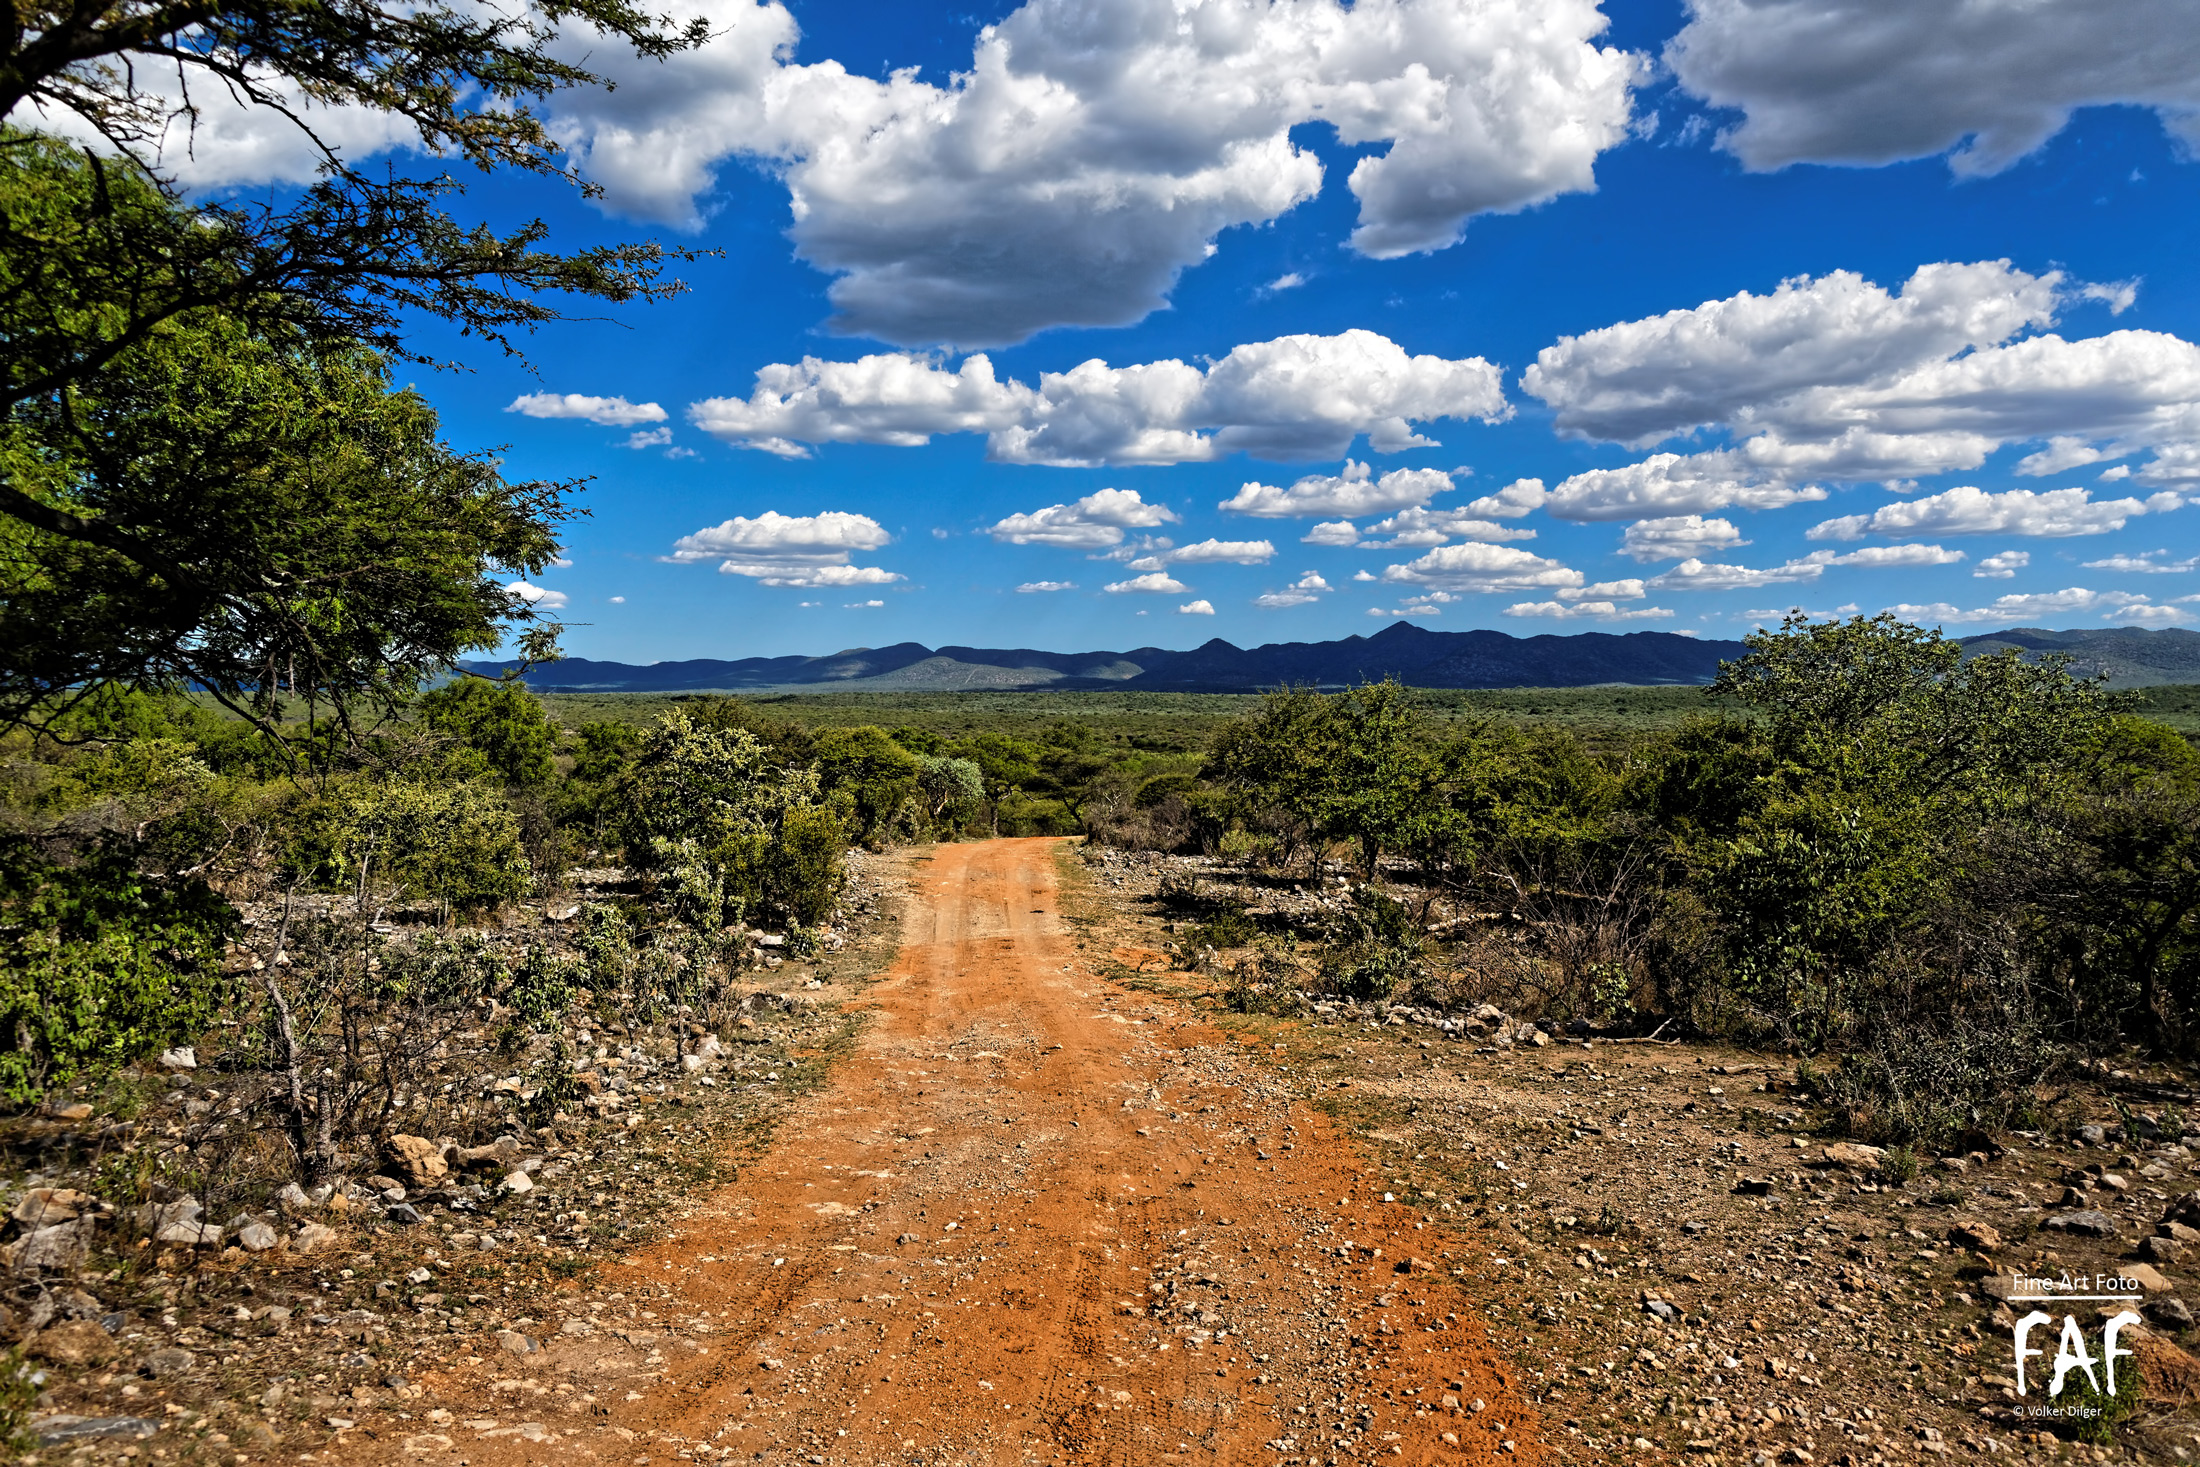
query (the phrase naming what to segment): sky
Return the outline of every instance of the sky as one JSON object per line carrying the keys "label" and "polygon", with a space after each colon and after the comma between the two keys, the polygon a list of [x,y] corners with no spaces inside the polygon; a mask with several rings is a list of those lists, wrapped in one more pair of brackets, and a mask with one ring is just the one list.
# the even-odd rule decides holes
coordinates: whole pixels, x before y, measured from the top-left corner
{"label": "sky", "polygon": [[[464,370],[407,369],[460,449],[498,449],[509,477],[588,479],[565,561],[519,590],[567,624],[570,654],[634,662],[833,651],[905,641],[1065,651],[1337,639],[1409,618],[1441,630],[1672,632],[1733,638],[1784,613],[1895,613],[1958,635],[2010,626],[2200,626],[2200,40],[2186,0],[1609,0],[1034,0],[1023,7],[679,0],[716,33],[700,52],[648,63],[569,37],[618,86],[551,98],[548,119],[600,199],[536,178],[475,181],[460,206],[504,226],[541,216],[566,248],[640,237],[712,253],[680,267],[686,295],[540,329],[511,360],[426,324],[415,341]],[[267,117],[214,117],[181,172],[202,193],[284,185],[308,159]],[[406,150],[384,118],[324,118],[355,158]]]}

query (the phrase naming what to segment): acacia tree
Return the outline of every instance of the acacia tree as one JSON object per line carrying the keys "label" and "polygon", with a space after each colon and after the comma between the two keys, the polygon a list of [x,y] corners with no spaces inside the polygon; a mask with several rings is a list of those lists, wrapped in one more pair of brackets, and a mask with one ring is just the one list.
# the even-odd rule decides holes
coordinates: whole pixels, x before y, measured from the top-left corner
{"label": "acacia tree", "polygon": [[[516,334],[560,315],[555,295],[623,302],[676,293],[662,246],[630,243],[559,254],[539,220],[503,234],[453,218],[451,163],[573,178],[533,108],[550,92],[599,80],[559,52],[561,38],[620,45],[657,58],[702,41],[703,22],[679,30],[622,0],[559,0],[519,7],[367,0],[29,0],[0,42],[0,318],[0,416],[11,437],[0,471],[0,540],[8,654],[0,663],[0,720],[22,721],[58,691],[98,680],[311,690],[344,705],[503,639],[496,626],[527,610],[478,573],[540,568],[564,510],[556,486],[502,486],[489,463],[442,451],[416,398],[377,413],[353,435],[365,455],[391,454],[389,473],[356,464],[312,537],[272,532],[301,494],[268,491],[277,455],[306,458],[345,437],[341,411],[360,397],[331,379],[346,375],[388,396],[376,357],[409,357],[402,321],[437,316],[510,352]],[[214,96],[294,126],[323,159],[317,183],[253,202],[192,202],[159,170],[163,152],[187,146],[205,103]],[[404,119],[427,170],[364,172],[314,133],[316,109],[365,107]],[[248,376],[304,417],[295,427],[191,400],[157,401],[184,366],[220,377]],[[131,447],[181,471],[164,486],[125,483],[131,467],[109,437],[122,422]],[[456,531],[430,549],[420,500],[442,499]],[[203,448],[191,414],[213,410],[218,421]],[[56,135],[98,140],[82,151]]]}
{"label": "acacia tree", "polygon": [[[367,345],[204,309],[172,316],[82,380],[16,402],[0,420],[0,480],[40,512],[0,516],[0,719],[19,721],[50,713],[58,696],[110,682],[200,686],[264,720],[284,693],[331,700],[340,714],[358,701],[395,703],[461,654],[492,649],[533,612],[503,581],[544,569],[555,554],[570,485],[506,482],[488,457],[457,453],[440,439],[435,413],[414,392],[393,391],[384,359]],[[37,179],[97,189],[91,166],[48,144],[0,150],[0,209],[10,208]],[[124,207],[175,213],[148,184],[107,180],[106,192]]]}

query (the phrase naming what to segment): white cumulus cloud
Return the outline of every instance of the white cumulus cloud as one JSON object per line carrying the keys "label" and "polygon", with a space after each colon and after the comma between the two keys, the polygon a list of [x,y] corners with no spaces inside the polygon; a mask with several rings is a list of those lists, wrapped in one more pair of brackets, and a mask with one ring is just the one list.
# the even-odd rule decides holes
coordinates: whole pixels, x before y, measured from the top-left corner
{"label": "white cumulus cloud", "polygon": [[1482,543],[1437,547],[1409,563],[1388,566],[1381,577],[1385,582],[1414,584],[1452,592],[1491,592],[1580,587],[1584,580],[1580,572],[1555,561],[1515,547]]}
{"label": "white cumulus cloud", "polygon": [[2104,288],[1993,262],[1924,264],[1894,293],[1850,271],[1784,281],[1768,295],[1748,292],[1566,338],[1543,350],[1521,384],[1552,407],[1561,433],[1646,447],[1679,435],[1722,432],[1731,443],[1572,477],[1553,494],[1552,512],[1576,518],[1630,518],[1739,506],[1761,508],[1819,494],[1806,483],[1814,477],[1895,483],[1978,466],[2004,445],[2041,443],[2018,467],[2033,475],[2145,452],[2153,455],[2130,472],[2149,483],[2174,484],[2200,480],[2200,346],[2163,332],[2124,329],[2072,340],[2052,332],[2059,309],[2103,296]]}
{"label": "white cumulus cloud", "polygon": [[2013,578],[2017,571],[2029,565],[2031,557],[2029,552],[2018,550],[2001,552],[1983,558],[1973,573],[1974,578],[2001,579]]}
{"label": "white cumulus cloud", "polygon": [[1109,594],[1121,594],[1152,593],[1157,594],[1180,594],[1192,589],[1164,572],[1152,572],[1118,582],[1107,584],[1103,589]]}
{"label": "white cumulus cloud", "polygon": [[1817,580],[1834,560],[1834,552],[1819,551],[1774,567],[1754,568],[1688,559],[1647,582],[1648,590],[1655,591],[1724,591]]}
{"label": "white cumulus cloud", "polygon": [[735,517],[680,538],[665,560],[675,563],[696,563],[719,560],[719,572],[755,579],[768,586],[816,588],[885,584],[903,579],[897,572],[849,564],[852,553],[875,550],[890,542],[891,536],[870,516],[832,510],[811,516],[789,516],[768,510],[757,517]]}
{"label": "white cumulus cloud", "polygon": [[548,124],[617,212],[693,227],[705,216],[715,172],[737,157],[762,162],[789,190],[796,254],[831,276],[837,329],[903,344],[1005,345],[1053,325],[1125,325],[1162,306],[1179,272],[1207,258],[1223,230],[1273,219],[1321,193],[1322,163],[1291,140],[1293,126],[1326,122],[1346,146],[1374,145],[1346,180],[1360,207],[1353,248],[1379,258],[1449,246],[1470,218],[1592,188],[1595,157],[1625,139],[1642,58],[1595,42],[1608,23],[1592,0],[1207,0],[1095,7],[1080,0],[1033,0],[979,33],[969,65],[935,86],[908,69],[874,80],[831,60],[796,62],[798,28],[785,6],[742,0],[682,0],[672,14],[706,18],[714,37],[700,50],[646,63],[594,46],[588,61],[619,85],[552,97]]}
{"label": "white cumulus cloud", "polygon": [[1286,488],[1247,481],[1232,498],[1218,502],[1218,508],[1231,513],[1268,518],[1351,517],[1380,514],[1424,506],[1433,496],[1453,489],[1452,475],[1436,469],[1397,469],[1376,478],[1369,464],[1347,460],[1338,475],[1307,475]]}
{"label": "white cumulus cloud", "polygon": [[1568,600],[1577,599],[1618,600],[1641,599],[1646,593],[1646,583],[1641,579],[1632,578],[1597,583],[1561,590],[1557,593],[1560,598]]}
{"label": "white cumulus cloud", "polygon": [[[606,397],[577,394],[536,393],[518,396],[505,410],[538,419],[583,420],[603,426],[626,427],[666,421],[668,414],[655,402],[631,403],[622,396]],[[668,432],[663,442],[671,440]]]}
{"label": "white cumulus cloud", "polygon": [[519,579],[504,586],[505,592],[537,610],[555,610],[565,608],[569,603],[569,597],[566,593],[531,584],[524,579]]}
{"label": "white cumulus cloud", "polygon": [[2190,143],[2200,131],[2200,33],[2184,0],[2123,0],[2104,6],[2069,0],[1981,3],[1977,0],[1689,0],[1690,21],[1666,47],[1665,59],[1687,92],[1743,115],[1719,140],[1751,169],[1769,170],[1800,162],[1872,165],[1945,154],[1957,175],[1978,176],[2004,170],[2057,134],[2080,107],[2123,104],[2154,109],[2166,130]]}
{"label": "white cumulus cloud", "polygon": [[1496,494],[1478,498],[1463,507],[1471,514],[1501,519],[1522,517],[1544,506],[1549,496],[1542,479],[1523,478],[1514,481]]}
{"label": "white cumulus cloud", "polygon": [[1468,510],[1438,510],[1416,508],[1402,511],[1367,527],[1369,535],[1388,535],[1390,539],[1361,542],[1370,547],[1417,547],[1441,545],[1454,538],[1490,542],[1536,538],[1537,531],[1474,517]]}
{"label": "white cumulus cloud", "polygon": [[1224,541],[1211,538],[1191,545],[1164,548],[1129,561],[1128,568],[1135,571],[1161,570],[1172,564],[1209,563],[1263,564],[1275,555],[1275,547],[1270,541]]}
{"label": "white cumulus cloud", "polygon": [[1505,608],[1503,614],[1510,617],[1560,619],[1588,619],[1610,621],[1665,619],[1676,615],[1672,610],[1657,607],[1623,608],[1608,600],[1592,601],[1552,601],[1515,603]]}
{"label": "white cumulus cloud", "polygon": [[1264,609],[1279,609],[1314,603],[1319,600],[1320,594],[1329,592],[1334,588],[1317,572],[1309,570],[1290,586],[1278,591],[1264,594],[1254,599],[1253,606]]}
{"label": "white cumulus cloud", "polygon": [[1967,558],[1967,553],[1929,544],[1904,544],[1891,546],[1871,546],[1834,556],[1829,563],[1865,567],[1913,567],[1945,565],[1959,563]]}
{"label": "white cumulus cloud", "polygon": [[1179,614],[1212,616],[1216,614],[1215,609],[1209,600],[1197,599],[1177,608]]}
{"label": "white cumulus cloud", "polygon": [[1939,622],[1997,623],[2006,627],[2045,617],[2065,616],[2082,612],[2099,612],[2103,620],[2148,621],[2177,621],[2184,617],[2175,607],[2153,605],[2145,595],[2123,592],[2103,592],[2072,586],[2059,591],[2004,595],[1988,605],[1967,610],[1950,603],[1898,604],[1885,610],[1916,623]]}
{"label": "white cumulus cloud", "polygon": [[[2102,534],[2121,529],[2129,519],[2151,512],[2148,503],[2134,498],[2094,501],[2084,487],[2045,491],[2013,490],[1996,493],[1969,486],[1959,486],[1938,494],[1884,505],[1869,514],[1846,516],[1822,522],[1807,533],[1812,540],[1855,540],[1869,534],[1893,537],[1932,534],[2008,534],[2031,537],[2058,538]],[[2164,507],[2175,507],[2176,496],[2168,496]]]}
{"label": "white cumulus cloud", "polygon": [[1765,509],[1824,499],[1827,491],[1814,485],[1797,486],[1766,478],[1729,451],[1686,455],[1665,452],[1619,468],[1589,470],[1568,477],[1545,499],[1545,508],[1557,518],[1593,521],[1660,518],[1727,508]]}
{"label": "white cumulus cloud", "polygon": [[1483,359],[1410,355],[1386,336],[1356,328],[1333,336],[1295,335],[1240,345],[1205,368],[1172,359],[1120,368],[1094,358],[1063,372],[1041,373],[1037,387],[997,378],[989,357],[972,354],[952,371],[929,356],[903,352],[875,354],[848,363],[814,358],[761,368],[749,397],[698,400],[688,411],[694,424],[734,445],[799,457],[821,442],[856,442],[918,447],[937,433],[984,433],[993,461],[1060,466],[1159,464],[1216,460],[1240,451],[1263,458],[1295,460],[1341,456],[1362,434],[1379,453],[1435,444],[1412,426],[1439,418],[1500,420],[1509,414],[1497,369]]}
{"label": "white cumulus cloud", "polygon": [[1020,594],[1049,593],[1075,589],[1075,583],[1064,581],[1035,581],[1020,584],[1014,589]]}
{"label": "white cumulus cloud", "polygon": [[1731,522],[1718,518],[1707,519],[1699,514],[1646,519],[1628,526],[1623,539],[1622,553],[1642,562],[1694,558],[1749,544]]}
{"label": "white cumulus cloud", "polygon": [[2123,554],[2085,563],[2085,568],[2130,573],[2157,574],[2189,572],[2200,566],[2200,556],[2174,561],[2167,559],[2168,551],[2156,550],[2133,555]]}
{"label": "white cumulus cloud", "polygon": [[1034,544],[1077,549],[1100,549],[1122,543],[1127,528],[1148,528],[1178,521],[1178,516],[1165,506],[1145,504],[1138,491],[1106,488],[1068,504],[1059,504],[1006,517],[988,530],[995,539],[1018,545]]}

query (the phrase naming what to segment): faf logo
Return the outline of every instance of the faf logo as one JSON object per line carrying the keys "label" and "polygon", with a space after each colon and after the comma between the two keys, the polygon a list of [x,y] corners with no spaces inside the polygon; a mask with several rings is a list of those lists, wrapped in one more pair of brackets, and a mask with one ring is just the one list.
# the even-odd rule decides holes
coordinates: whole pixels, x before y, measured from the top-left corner
{"label": "faf logo", "polygon": [[[2109,1317],[2102,1326],[2100,1355],[2092,1355],[2077,1317],[2063,1314],[2059,1340],[2055,1348],[2047,1394],[2051,1398],[2060,1397],[2074,1372],[2082,1374],[2097,1394],[2116,1395],[2116,1362],[2134,1354],[2117,1343],[2122,1330],[2141,1322],[2140,1315],[2127,1307]],[[2134,1303],[2143,1295],[2137,1282],[2115,1276],[2053,1280],[2018,1277],[2009,1299],[2011,1304]],[[2046,1357],[2046,1348],[2029,1343],[2033,1331],[2040,1326],[2053,1324],[2054,1316],[2037,1307],[2015,1321],[2013,1345],[2017,1395],[2029,1395],[2027,1361]],[[2097,1292],[2083,1293],[2089,1282]]]}

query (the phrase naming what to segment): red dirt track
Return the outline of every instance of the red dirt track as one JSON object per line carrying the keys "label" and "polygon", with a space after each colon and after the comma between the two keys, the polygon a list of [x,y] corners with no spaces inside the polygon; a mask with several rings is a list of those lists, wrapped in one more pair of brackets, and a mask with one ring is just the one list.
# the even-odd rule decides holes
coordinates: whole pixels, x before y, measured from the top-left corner
{"label": "red dirt track", "polygon": [[917,877],[898,959],[857,1004],[875,1010],[854,1054],[780,1126],[768,1151],[691,1214],[671,1239],[604,1272],[606,1288],[672,1287],[653,1325],[602,1317],[600,1331],[560,1334],[496,1397],[456,1373],[426,1382],[447,1406],[503,1418],[556,1380],[596,1394],[611,1415],[521,1431],[451,1422],[405,1444],[409,1453],[457,1463],[716,1460],[779,1463],[1509,1463],[1545,1461],[1538,1418],[1519,1398],[1450,1270],[1472,1263],[1462,1247],[1383,1194],[1356,1151],[1270,1068],[1175,1002],[1089,974],[1058,911],[1054,840],[942,844]]}

